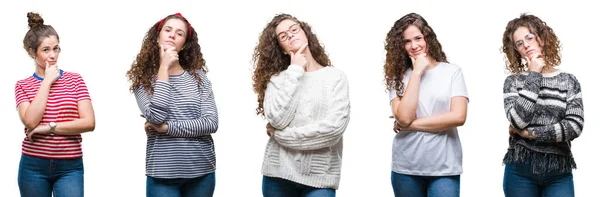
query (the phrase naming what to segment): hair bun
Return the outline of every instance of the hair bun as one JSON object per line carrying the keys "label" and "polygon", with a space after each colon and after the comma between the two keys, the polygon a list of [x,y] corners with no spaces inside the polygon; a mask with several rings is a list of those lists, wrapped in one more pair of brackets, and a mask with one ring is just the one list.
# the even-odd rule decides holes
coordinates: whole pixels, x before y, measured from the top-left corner
{"label": "hair bun", "polygon": [[28,21],[28,25],[30,29],[34,27],[39,25],[43,25],[44,24],[44,20],[43,19],[38,13],[30,12],[28,14],[27,12]]}

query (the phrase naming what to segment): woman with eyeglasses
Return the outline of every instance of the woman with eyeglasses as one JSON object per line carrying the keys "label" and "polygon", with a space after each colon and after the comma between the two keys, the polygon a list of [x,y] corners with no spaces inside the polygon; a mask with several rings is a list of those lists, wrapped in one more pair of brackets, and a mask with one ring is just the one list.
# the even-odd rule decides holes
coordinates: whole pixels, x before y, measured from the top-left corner
{"label": "woman with eyeglasses", "polygon": [[267,134],[270,138],[267,144],[262,167],[263,181],[262,189],[264,197],[299,196],[305,197],[334,196],[339,186],[342,160],[343,134],[349,122],[350,108],[348,82],[345,74],[340,70],[332,66],[330,61],[319,41],[309,25],[288,14],[276,15],[266,26],[259,37],[259,42],[255,49],[253,57],[254,64],[253,87],[258,96],[257,114],[262,115],[268,120]]}
{"label": "woman with eyeglasses", "polygon": [[550,197],[548,196],[565,197],[574,196],[574,187],[572,169],[577,168],[571,149],[571,141],[580,136],[584,126],[584,112],[580,85],[575,76],[556,68],[561,63],[560,50],[560,42],[553,30],[544,21],[533,15],[524,14],[508,22],[503,37],[503,45],[502,50],[507,58],[506,67],[512,74],[505,79],[504,88],[504,108],[509,124],[509,147],[504,159],[505,168],[503,188],[506,196],[525,196],[530,197],[539,196]]}
{"label": "woman with eyeglasses", "polygon": [[433,30],[421,15],[414,13],[410,13],[397,20],[387,35],[385,48],[387,52],[384,66],[386,83],[389,93],[390,103],[395,121],[394,131],[396,135],[393,141],[392,169],[391,178],[392,186],[395,196],[425,197],[429,196],[458,197],[460,192],[460,176],[462,172],[462,148],[457,128],[463,125],[466,120],[467,113],[468,95],[461,67],[454,64],[448,63],[446,56]]}
{"label": "woman with eyeglasses", "polygon": [[147,32],[139,53],[127,74],[128,79],[131,83],[130,89],[135,95],[139,109],[146,120],[145,127],[147,136],[146,157],[146,196],[151,197],[209,197],[214,195],[215,183],[216,159],[212,134],[218,131],[218,115],[213,93],[211,81],[207,77],[207,68],[198,40],[198,34],[186,18],[179,13],[169,15],[156,22]]}

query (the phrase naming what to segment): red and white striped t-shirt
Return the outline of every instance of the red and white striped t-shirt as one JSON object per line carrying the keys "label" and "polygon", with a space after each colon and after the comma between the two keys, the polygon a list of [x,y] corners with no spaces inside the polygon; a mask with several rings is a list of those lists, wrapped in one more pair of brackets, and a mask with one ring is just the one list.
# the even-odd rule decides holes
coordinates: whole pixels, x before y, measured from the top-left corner
{"label": "red and white striped t-shirt", "polygon": [[[40,124],[48,124],[51,122],[65,122],[74,120],[79,118],[78,107],[77,103],[81,100],[90,99],[86,84],[79,74],[70,72],[63,72],[61,69],[61,77],[51,85],[45,111]],[[25,137],[22,144],[22,153],[29,156],[52,159],[69,159],[82,157],[81,140],[81,135],[74,135],[66,136],[45,134],[45,135],[37,134],[33,136],[34,142],[32,143]],[[43,79],[35,74],[25,79],[20,80],[16,83],[15,87],[16,107],[23,102],[32,102],[38,90]]]}

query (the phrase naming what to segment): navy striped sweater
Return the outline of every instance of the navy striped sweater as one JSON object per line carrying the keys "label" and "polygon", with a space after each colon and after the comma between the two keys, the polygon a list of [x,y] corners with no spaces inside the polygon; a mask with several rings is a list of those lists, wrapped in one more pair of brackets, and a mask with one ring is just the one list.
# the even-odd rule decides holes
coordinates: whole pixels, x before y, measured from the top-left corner
{"label": "navy striped sweater", "polygon": [[584,112],[580,84],[574,75],[558,70],[552,73],[544,74],[533,72],[511,75],[506,78],[504,85],[504,107],[507,118],[512,126],[519,129],[527,129],[534,132],[534,139],[527,139],[512,135],[509,140],[509,147],[504,159],[504,163],[524,163],[531,164],[534,173],[541,174],[553,171],[567,172],[577,167],[571,151],[571,141],[581,135],[584,123]]}
{"label": "navy striped sweater", "polygon": [[153,87],[153,94],[148,94],[141,86],[134,92],[139,108],[148,121],[158,124],[163,123],[168,123],[168,132],[164,134],[152,132],[147,137],[146,162],[146,175],[155,178],[194,178],[216,171],[216,159],[213,141],[211,134],[216,132],[218,127],[218,116],[210,81],[204,72],[199,72],[201,83],[197,82],[192,75],[186,71],[179,75],[171,75],[168,82],[157,80]]}

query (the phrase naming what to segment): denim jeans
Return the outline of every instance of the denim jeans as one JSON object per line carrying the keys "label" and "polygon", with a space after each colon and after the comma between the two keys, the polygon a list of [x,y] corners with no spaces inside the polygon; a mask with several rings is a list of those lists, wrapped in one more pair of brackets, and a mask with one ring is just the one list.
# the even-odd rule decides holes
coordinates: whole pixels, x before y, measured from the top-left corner
{"label": "denim jeans", "polygon": [[47,159],[29,156],[22,154],[19,166],[18,177],[18,183],[21,197],[51,197],[53,193],[55,197],[84,197],[84,171],[82,158],[72,159]]}
{"label": "denim jeans", "polygon": [[212,197],[214,192],[215,186],[215,172],[199,177],[193,178],[179,178],[167,179],[159,178],[147,177],[146,190],[146,196],[149,197]]}
{"label": "denim jeans", "polygon": [[329,188],[317,188],[301,184],[291,181],[284,179],[273,177],[263,176],[262,191],[264,197],[335,197],[336,193],[336,190]]}
{"label": "denim jeans", "polygon": [[505,197],[515,197],[519,196],[528,197],[536,197],[540,196],[547,197],[574,197],[574,185],[572,172],[551,172],[544,174],[533,174],[531,165],[527,164],[506,164],[505,169],[503,186]]}
{"label": "denim jeans", "polygon": [[417,176],[401,174],[392,171],[391,180],[394,193],[395,197],[459,197],[460,191],[460,175],[450,176]]}

